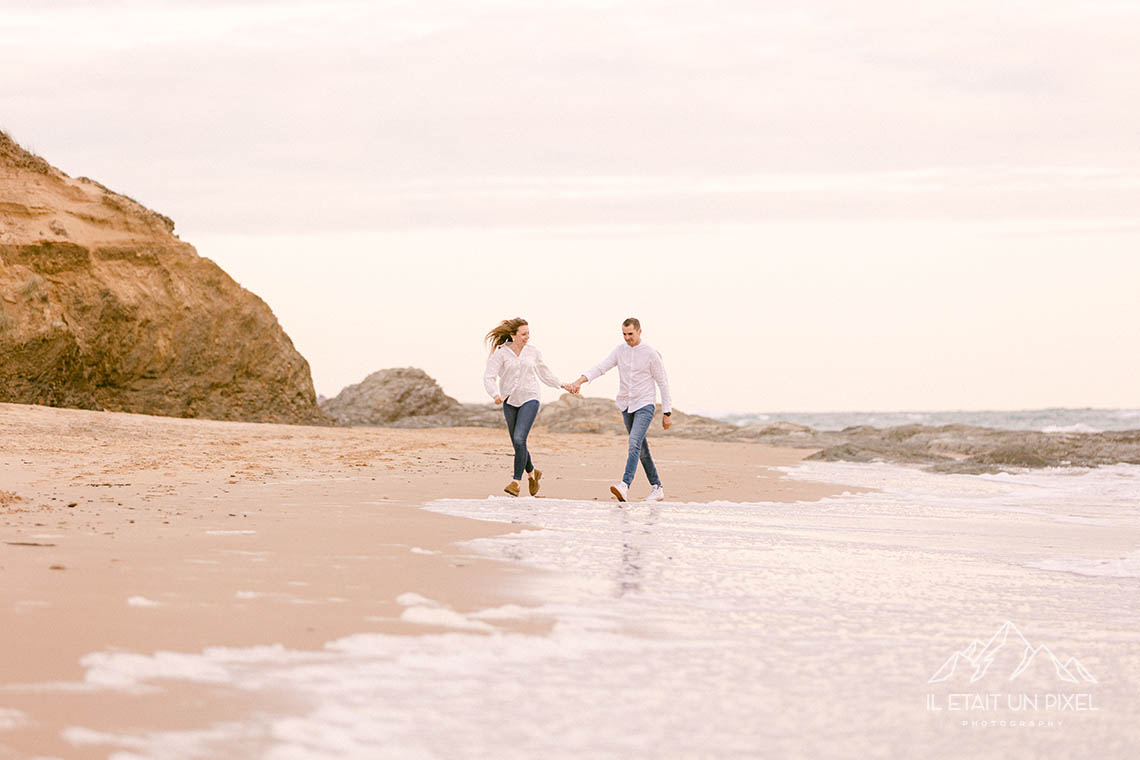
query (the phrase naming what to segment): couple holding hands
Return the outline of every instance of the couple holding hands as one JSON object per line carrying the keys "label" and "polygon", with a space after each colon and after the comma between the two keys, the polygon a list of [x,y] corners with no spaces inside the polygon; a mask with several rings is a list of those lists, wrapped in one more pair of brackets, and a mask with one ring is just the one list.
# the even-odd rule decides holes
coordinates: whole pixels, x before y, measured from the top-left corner
{"label": "couple holding hands", "polygon": [[658,387],[660,387],[664,430],[671,427],[672,406],[667,377],[661,357],[653,347],[641,340],[640,320],[630,317],[622,323],[623,343],[614,348],[607,357],[571,383],[561,383],[545,363],[539,350],[530,345],[530,330],[526,320],[519,318],[504,320],[484,337],[491,351],[484,375],[484,388],[497,404],[502,404],[507,426],[514,448],[514,477],[504,490],[512,496],[519,496],[522,473],[527,472],[530,495],[538,495],[542,473],[534,467],[526,446],[527,438],[539,410],[539,382],[577,394],[582,384],[593,380],[616,366],[619,371],[619,390],[616,401],[629,435],[627,463],[621,479],[609,488],[618,501],[626,502],[639,460],[652,487],[647,501],[664,500],[664,491],[645,438],[654,415]]}

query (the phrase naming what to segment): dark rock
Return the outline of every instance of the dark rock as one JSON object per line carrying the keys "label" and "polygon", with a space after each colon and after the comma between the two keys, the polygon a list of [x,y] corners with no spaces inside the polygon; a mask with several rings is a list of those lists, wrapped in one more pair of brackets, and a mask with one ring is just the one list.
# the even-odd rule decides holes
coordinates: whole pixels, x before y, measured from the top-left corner
{"label": "dark rock", "polygon": [[620,411],[612,400],[564,393],[557,401],[545,405],[540,409],[536,424],[552,432],[563,433],[591,433],[626,434]]}
{"label": "dark rock", "polygon": [[[658,409],[649,436],[748,442],[818,450],[807,458],[815,461],[896,462],[925,465],[931,472],[972,473],[1055,466],[1094,466],[1119,462],[1140,464],[1140,431],[1087,434],[1011,431],[956,424],[935,427],[911,424],[884,429],[858,425],[839,431],[819,431],[789,422],[740,426],[674,409],[672,429],[663,431]],[[438,427],[504,427],[502,408],[491,404],[460,404],[446,395],[427,374],[411,368],[380,371],[321,406],[344,424],[366,424],[415,428]],[[626,436],[621,414],[611,399],[564,394],[556,401],[542,406],[534,427],[556,433],[589,433]]]}
{"label": "dark rock", "polygon": [[455,427],[505,428],[505,418],[501,407],[488,402],[487,404],[462,404],[432,415],[400,417],[387,425],[391,427],[406,428]]}
{"label": "dark rock", "polygon": [[948,461],[949,457],[930,452],[918,446],[899,445],[892,441],[865,442],[860,441],[840,444],[823,449],[807,457],[808,460],[821,461],[841,461],[864,462],[883,461],[892,462],[923,463],[927,464]]}
{"label": "dark rock", "polygon": [[436,381],[419,368],[394,368],[380,370],[369,375],[360,383],[346,387],[335,397],[322,404],[322,410],[341,425],[387,425],[407,418],[426,417],[450,411],[460,406],[459,402],[445,394]]}
{"label": "dark rock", "polygon": [[[558,433],[601,433],[627,436],[621,412],[610,398],[588,397],[565,393],[557,401],[543,406],[536,421],[536,426]],[[674,408],[672,416],[672,428],[666,432],[661,425],[662,412],[658,404],[648,436],[694,438],[720,440],[739,437],[740,428],[735,425],[699,415],[691,415]]]}

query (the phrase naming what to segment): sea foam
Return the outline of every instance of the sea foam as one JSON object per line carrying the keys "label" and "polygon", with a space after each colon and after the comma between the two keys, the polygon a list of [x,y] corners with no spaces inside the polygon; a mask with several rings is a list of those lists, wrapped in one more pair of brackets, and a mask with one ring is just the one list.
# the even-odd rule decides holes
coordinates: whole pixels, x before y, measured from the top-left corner
{"label": "sea foam", "polygon": [[[192,731],[105,735],[76,726],[68,736],[78,743],[104,745],[147,757],[223,757],[250,753],[276,759],[437,757],[560,758],[811,756],[863,758],[913,739],[934,754],[1009,754],[1021,746],[1015,734],[932,733],[918,697],[956,643],[989,630],[993,621],[1016,617],[1022,629],[1057,640],[1057,621],[1077,621],[1102,635],[1083,637],[1075,624],[1061,643],[1096,670],[1102,692],[1114,706],[1100,735],[1139,741],[1128,684],[1110,676],[1136,667],[1140,604],[1133,586],[1119,583],[1137,564],[1136,555],[1070,557],[1050,546],[1105,547],[1135,524],[1140,468],[1127,466],[979,476],[935,474],[896,465],[812,463],[785,471],[789,478],[843,482],[865,490],[814,502],[630,502],[501,498],[435,501],[427,509],[478,519],[529,524],[538,528],[466,542],[467,550],[548,570],[521,588],[534,602],[459,613],[411,588],[397,597],[403,620],[432,632],[414,637],[364,632],[329,642],[322,651],[300,652],[271,647],[146,655],[108,651],[83,658],[89,684],[135,692],[183,680],[300,706],[265,710]],[[535,636],[496,629],[496,620],[546,619],[550,633]],[[1077,758],[1098,744],[1078,730],[1079,745],[1056,754]]]}

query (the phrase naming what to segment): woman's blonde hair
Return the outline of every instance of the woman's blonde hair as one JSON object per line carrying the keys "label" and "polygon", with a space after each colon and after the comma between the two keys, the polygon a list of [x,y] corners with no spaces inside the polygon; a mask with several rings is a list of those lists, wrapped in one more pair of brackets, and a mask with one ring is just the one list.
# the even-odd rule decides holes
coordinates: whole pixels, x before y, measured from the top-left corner
{"label": "woman's blonde hair", "polygon": [[485,341],[489,347],[491,353],[508,341],[517,332],[520,327],[529,324],[526,320],[519,317],[505,320],[486,334]]}

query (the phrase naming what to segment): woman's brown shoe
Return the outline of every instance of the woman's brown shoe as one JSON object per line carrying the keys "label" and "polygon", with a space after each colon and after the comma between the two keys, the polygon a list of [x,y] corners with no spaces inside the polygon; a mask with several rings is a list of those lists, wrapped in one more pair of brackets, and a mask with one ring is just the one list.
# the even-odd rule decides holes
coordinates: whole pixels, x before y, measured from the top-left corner
{"label": "woman's brown shoe", "polygon": [[504,489],[505,492],[515,497],[519,496],[520,492],[520,488],[518,483],[512,480]]}
{"label": "woman's brown shoe", "polygon": [[541,471],[535,468],[529,477],[528,485],[530,496],[537,496],[540,487],[539,482],[542,476]]}

